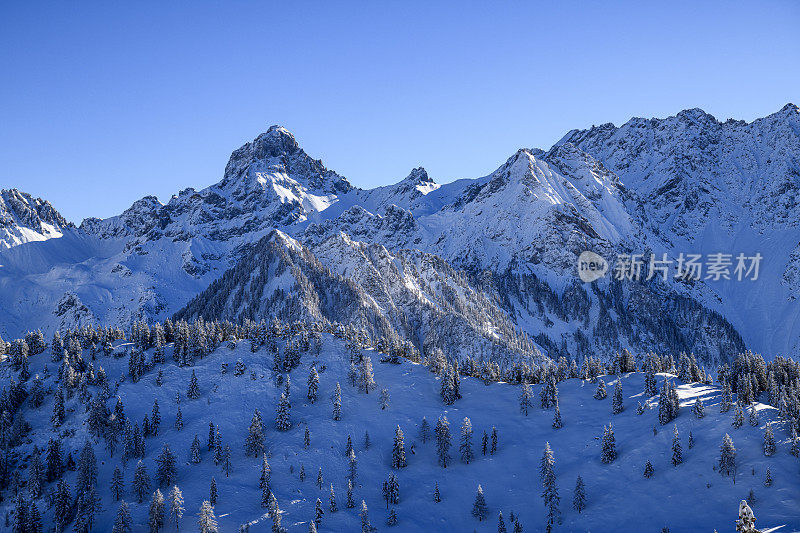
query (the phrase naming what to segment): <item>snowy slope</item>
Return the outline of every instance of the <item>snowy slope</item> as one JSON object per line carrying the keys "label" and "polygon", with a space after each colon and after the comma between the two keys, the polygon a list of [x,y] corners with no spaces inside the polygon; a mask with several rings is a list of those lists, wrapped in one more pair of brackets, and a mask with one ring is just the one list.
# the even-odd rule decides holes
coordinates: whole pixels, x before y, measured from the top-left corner
{"label": "snowy slope", "polygon": [[[389,390],[389,409],[381,410],[378,391],[363,395],[347,383],[348,352],[343,341],[325,333],[318,356],[313,350],[302,355],[300,366],[291,372],[291,430],[282,433],[273,427],[275,408],[282,389],[272,371],[272,356],[262,348],[253,354],[245,340],[232,349],[224,345],[190,367],[178,367],[170,361],[146,372],[136,384],[127,378],[128,358],[82,355],[98,369],[103,366],[112,386],[108,409],[114,409],[114,395],[122,399],[126,416],[137,423],[150,414],[153,401],[158,399],[162,421],[158,435],[147,438],[144,463],[152,481],[155,476],[155,460],[166,441],[177,456],[177,484],[183,492],[186,510],[180,529],[194,531],[200,503],[207,498],[212,476],[220,493],[215,509],[221,531],[236,531],[242,523],[251,522],[251,531],[266,531],[272,523],[261,506],[260,460],[244,456],[244,440],[255,408],[263,414],[272,486],[282,513],[282,523],[291,532],[305,532],[314,514],[314,502],[320,497],[325,513],[319,531],[357,531],[361,527],[357,510],[344,507],[348,464],[343,452],[348,435],[352,437],[358,463],[354,500],[367,502],[371,524],[381,531],[497,532],[497,514],[502,511],[507,527],[512,510],[527,531],[544,531],[545,521],[538,474],[540,457],[547,441],[554,451],[556,481],[560,496],[561,521],[555,531],[670,531],[730,531],[740,502],[752,488],[757,498],[752,504],[760,527],[786,525],[781,531],[800,531],[798,460],[787,452],[785,427],[774,424],[779,451],[770,458],[761,453],[765,422],[777,419],[775,409],[759,404],[760,427],[731,428],[732,412],[718,413],[719,390],[714,386],[689,384],[678,387],[682,408],[676,423],[682,440],[684,462],[675,468],[670,462],[673,425],[659,426],[656,407],[637,416],[635,403],[645,401],[641,373],[623,375],[624,412],[611,414],[612,376],[602,376],[609,386],[609,399],[594,400],[595,384],[572,378],[557,385],[564,428],[552,429],[553,410],[534,407],[526,418],[518,411],[520,386],[462,378],[463,399],[448,407],[439,398],[439,378],[417,363],[378,364],[378,355],[370,349],[378,388]],[[125,493],[136,531],[145,529],[149,499],[137,505],[131,487],[136,460],[121,464],[119,450],[113,457],[86,432],[87,416],[77,394],[67,401],[67,419],[59,430],[65,449],[76,459],[87,438],[93,443],[99,467],[98,486],[103,505],[94,530],[110,531],[118,506],[108,491],[112,470],[118,466],[124,471]],[[49,425],[54,396],[49,393],[40,409],[25,403],[20,411],[33,428],[28,440],[15,451],[24,465],[34,444],[43,449],[54,434]],[[453,436],[452,463],[445,469],[437,465],[434,441],[421,442],[419,428],[423,415],[432,425],[442,414],[448,418]],[[227,478],[206,447],[209,421],[219,426],[223,442],[231,446],[233,469]],[[725,432],[733,436],[739,464],[736,483],[713,470]],[[398,525],[389,529],[380,485],[392,471],[399,477]],[[459,429],[465,416],[471,418],[475,461],[464,465],[459,459]],[[601,463],[599,439],[607,423],[613,423],[619,456],[612,464]],[[396,426],[404,431],[408,467],[393,470],[389,461]],[[30,358],[31,373],[41,375],[45,364],[51,371],[44,385],[53,391],[56,367],[47,352]],[[581,515],[571,508],[572,492],[578,474],[586,482],[587,508]],[[470,514],[478,484],[484,489],[489,519],[480,523]],[[306,378],[313,364],[320,372],[319,400],[312,404],[306,398]],[[496,426],[499,435],[497,453],[481,454],[480,435]],[[343,420],[331,420],[331,399],[337,381],[342,386]],[[196,434],[201,442],[201,463],[188,463],[190,445]],[[689,407],[699,397],[706,403],[706,418],[694,419]],[[197,374],[200,399],[186,398],[191,373]],[[46,524],[52,524],[53,512],[42,498],[36,502]],[[333,514],[328,507],[329,485],[334,484],[339,510]],[[184,428],[173,428],[179,396]],[[646,460],[651,460],[656,473],[648,480],[642,475]],[[242,376],[233,375],[233,365],[239,359],[248,367]],[[5,383],[13,375],[7,361],[0,365]],[[767,466],[775,479],[768,489],[762,483]],[[311,447],[303,448],[304,428],[311,429]],[[319,466],[324,469],[322,490],[315,485]],[[442,502],[433,502],[434,483],[438,483]],[[74,489],[76,472],[66,472],[65,478]],[[363,447],[364,431],[369,431],[371,447]],[[8,513],[14,508],[10,498],[1,503]],[[155,384],[158,370],[163,373],[163,386]],[[692,432],[695,446],[688,448],[688,432]],[[537,406],[540,386],[532,386]],[[228,363],[228,372],[221,375],[221,364]],[[97,386],[89,385],[88,392],[97,394]],[[299,481],[301,465],[307,477]],[[123,343],[117,353],[131,348]]]}

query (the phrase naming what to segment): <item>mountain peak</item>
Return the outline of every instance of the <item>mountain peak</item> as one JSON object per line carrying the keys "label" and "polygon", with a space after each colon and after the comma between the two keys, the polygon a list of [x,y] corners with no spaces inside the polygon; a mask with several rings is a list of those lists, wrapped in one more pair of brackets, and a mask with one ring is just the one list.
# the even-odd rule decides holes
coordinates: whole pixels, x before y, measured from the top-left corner
{"label": "mountain peak", "polygon": [[64,230],[75,226],[69,222],[47,201],[14,188],[0,190],[0,249],[7,248],[30,241],[37,241],[61,236]]}
{"label": "mountain peak", "polygon": [[435,183],[433,179],[429,177],[427,171],[422,167],[418,167],[413,169],[407,177],[403,181],[416,183],[431,184]]}
{"label": "mountain peak", "polygon": [[277,157],[286,154],[294,154],[299,150],[299,146],[293,134],[283,127],[278,125],[273,125],[268,128],[267,132],[260,134],[253,142],[253,148],[254,154],[257,159],[265,159],[269,157]]}

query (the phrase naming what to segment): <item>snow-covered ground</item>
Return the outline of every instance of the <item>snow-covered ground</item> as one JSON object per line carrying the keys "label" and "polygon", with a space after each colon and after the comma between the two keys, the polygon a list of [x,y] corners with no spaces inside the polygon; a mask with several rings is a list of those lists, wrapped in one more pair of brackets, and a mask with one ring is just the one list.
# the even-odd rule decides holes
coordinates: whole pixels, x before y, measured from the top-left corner
{"label": "snow-covered ground", "polygon": [[[167,363],[157,365],[135,384],[127,377],[115,393],[122,399],[127,417],[140,424],[157,398],[162,420],[158,436],[147,437],[145,464],[152,481],[156,470],[155,460],[166,441],[178,458],[177,484],[184,493],[186,512],[180,530],[195,531],[200,504],[209,497],[210,480],[215,477],[219,494],[215,511],[221,531],[237,531],[241,524],[252,522],[251,531],[267,531],[272,523],[261,506],[260,460],[244,455],[244,444],[253,411],[258,408],[264,420],[273,488],[288,531],[306,532],[318,497],[326,510],[319,531],[357,531],[362,526],[358,515],[361,499],[367,503],[371,524],[381,531],[497,531],[498,513],[502,511],[509,532],[512,510],[527,532],[544,530],[546,521],[538,469],[546,441],[553,448],[561,518],[554,531],[661,531],[732,531],[740,502],[753,489],[757,500],[751,503],[760,527],[784,526],[780,531],[800,531],[800,459],[789,454],[787,429],[780,424],[775,409],[759,403],[759,427],[732,428],[733,412],[719,413],[719,388],[700,384],[680,384],[681,413],[676,422],[682,443],[684,463],[671,465],[673,424],[658,425],[657,397],[649,399],[654,407],[637,416],[637,402],[643,402],[643,373],[623,375],[624,412],[612,415],[613,376],[603,376],[609,392],[605,400],[594,400],[595,384],[573,378],[557,384],[564,427],[552,429],[553,409],[539,409],[539,385],[533,385],[535,407],[525,416],[519,412],[520,386],[462,378],[462,399],[448,407],[439,397],[439,377],[415,363],[380,364],[378,354],[371,351],[377,389],[366,395],[348,384],[349,355],[343,341],[325,333],[319,355],[303,354],[300,365],[291,372],[291,430],[282,433],[274,427],[275,409],[284,386],[278,386],[272,356],[264,348],[253,354],[245,340],[232,349],[224,345],[190,367],[175,366],[166,347]],[[110,531],[119,505],[107,490],[115,466],[122,466],[126,484],[124,497],[130,507],[136,531],[146,530],[149,498],[137,505],[130,487],[137,461],[121,464],[119,450],[111,459],[102,442],[89,437],[84,409],[76,396],[67,401],[68,416],[59,431],[76,461],[87,437],[94,445],[99,467],[98,485],[103,507],[94,531]],[[50,394],[38,410],[26,402],[20,410],[33,429],[20,449],[24,459],[35,444],[44,449],[53,434],[50,420],[54,396]],[[434,439],[423,444],[418,434],[423,416],[433,427],[443,414],[449,421],[452,435],[451,464],[445,469],[437,464]],[[223,442],[231,446],[233,469],[227,478],[206,447],[209,421],[219,426]],[[714,470],[725,433],[734,438],[738,465],[736,482]],[[398,524],[390,529],[380,486],[392,471],[399,479]],[[348,461],[343,451],[349,434],[352,438],[359,466],[354,492],[357,508],[345,508]],[[128,371],[128,359],[99,356],[92,364],[104,367],[113,390],[107,408],[114,409],[113,383]],[[475,461],[467,465],[459,460],[460,427],[465,416],[472,420]],[[619,457],[612,464],[600,461],[600,436],[608,423],[613,423]],[[393,438],[398,424],[404,432],[408,467],[393,470],[390,463]],[[59,364],[51,362],[49,350],[30,358],[32,375],[42,375],[45,363],[51,373],[46,385],[54,389]],[[483,489],[489,510],[489,519],[480,522],[470,514],[479,483]],[[765,423],[773,419],[778,453],[766,458],[762,450]],[[312,364],[320,371],[319,399],[312,405],[306,397],[307,379]],[[577,475],[585,480],[587,508],[580,514],[571,507]],[[481,435],[496,426],[499,438],[497,453],[482,455]],[[333,421],[331,400],[337,381],[342,387],[343,419]],[[202,462],[189,463],[190,445],[196,434],[201,443]],[[198,375],[200,399],[186,398],[192,371]],[[706,417],[695,419],[690,408],[698,396],[704,401]],[[330,484],[334,485],[339,511],[332,514],[328,507]],[[41,498],[37,503],[46,524],[51,524],[53,513]],[[378,395],[384,387],[390,393],[390,406],[382,411]],[[4,384],[15,374],[5,361],[0,367]],[[179,396],[184,428],[173,428]],[[234,376],[233,367],[239,358],[248,366],[244,375]],[[775,481],[769,489],[762,483],[768,466]],[[652,479],[642,474],[647,460],[655,467]],[[311,447],[303,448],[305,427],[311,430]],[[66,479],[74,490],[76,472],[67,472]],[[13,498],[5,497],[4,512],[13,510]],[[434,502],[434,483],[438,483],[442,502]],[[324,480],[321,490],[315,484],[320,466]],[[156,386],[157,370],[163,370],[163,386]],[[369,432],[371,447],[363,448],[365,430]],[[305,469],[306,481],[298,479],[301,466]],[[221,364],[228,363],[227,373],[221,374]],[[695,446],[687,446],[691,431]]]}

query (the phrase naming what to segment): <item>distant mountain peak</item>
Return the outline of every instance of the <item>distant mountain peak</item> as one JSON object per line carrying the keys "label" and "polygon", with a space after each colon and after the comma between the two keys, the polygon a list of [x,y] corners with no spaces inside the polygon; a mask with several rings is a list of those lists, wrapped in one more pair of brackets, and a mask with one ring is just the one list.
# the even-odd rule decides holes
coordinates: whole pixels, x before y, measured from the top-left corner
{"label": "distant mountain peak", "polygon": [[0,189],[0,249],[8,248],[31,241],[40,241],[55,237],[60,237],[65,229],[75,227],[68,221],[47,201],[16,189]]}
{"label": "distant mountain peak", "polygon": [[435,183],[433,179],[429,177],[429,176],[425,168],[421,167],[418,167],[413,169],[407,177],[402,181],[408,182],[424,184],[431,184]]}

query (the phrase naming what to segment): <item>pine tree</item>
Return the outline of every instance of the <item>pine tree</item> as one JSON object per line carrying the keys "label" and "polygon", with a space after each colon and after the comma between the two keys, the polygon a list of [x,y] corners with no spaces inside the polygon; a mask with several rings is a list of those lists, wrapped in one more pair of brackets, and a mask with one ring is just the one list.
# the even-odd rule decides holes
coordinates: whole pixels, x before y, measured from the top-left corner
{"label": "pine tree", "polygon": [[187,397],[190,399],[199,399],[200,395],[199,387],[197,377],[194,370],[192,370],[192,374],[190,380],[190,382],[187,393]]}
{"label": "pine tree", "polygon": [[488,435],[486,431],[487,430],[484,430],[482,436],[481,444],[482,454],[484,457],[487,453],[488,449]]}
{"label": "pine tree", "polygon": [[773,485],[773,480],[770,468],[768,466],[765,473],[765,477],[764,482],[765,487],[769,487]]}
{"label": "pine tree", "polygon": [[319,383],[319,376],[315,366],[312,366],[307,380],[308,388],[307,397],[311,404],[315,403],[318,397]]}
{"label": "pine tree", "polygon": [[397,517],[395,509],[391,509],[387,518],[387,524],[388,526],[392,526],[396,525],[398,520]]}
{"label": "pine tree", "polygon": [[314,523],[318,528],[321,524],[321,522],[324,515],[324,511],[322,507],[322,502],[318,497],[315,503],[315,514]]}
{"label": "pine tree", "polygon": [[487,506],[481,485],[478,485],[478,487],[472,511],[472,515],[477,518],[481,521],[487,516],[488,512]]}
{"label": "pine tree", "polygon": [[362,533],[368,533],[373,530],[369,520],[368,513],[368,509],[366,504],[364,500],[362,500],[361,506],[359,514],[361,522],[362,529]]}
{"label": "pine tree", "polygon": [[333,400],[333,420],[337,421],[341,420],[342,414],[342,407],[341,388],[339,383],[337,382]]}
{"label": "pine tree", "polygon": [[793,424],[791,428],[790,445],[790,454],[796,457],[800,454],[800,441],[798,438],[797,432]]}
{"label": "pine tree", "polygon": [[209,423],[209,431],[207,441],[207,447],[208,451],[214,450],[215,446],[215,431],[216,429],[213,421]]}
{"label": "pine tree", "polygon": [[404,436],[399,424],[396,428],[395,436],[392,451],[392,457],[391,464],[392,468],[402,468],[407,466],[405,450],[404,449]]}
{"label": "pine tree", "polygon": [[355,502],[353,498],[353,485],[351,480],[348,480],[347,490],[346,497],[346,508],[355,508]]}
{"label": "pine tree", "polygon": [[150,420],[150,430],[153,435],[158,435],[158,431],[161,421],[159,406],[157,400],[154,400]]}
{"label": "pine tree", "polygon": [[276,417],[275,422],[276,428],[280,431],[286,431],[291,428],[290,407],[290,403],[288,398],[284,392],[280,398],[280,400],[276,410]]}
{"label": "pine tree", "polygon": [[259,486],[260,488],[269,490],[271,479],[271,470],[266,453],[262,454],[262,462],[261,473],[259,479]]}
{"label": "pine tree", "polygon": [[365,355],[362,358],[359,370],[358,377],[359,389],[367,394],[377,386],[374,380],[374,375],[371,358]]}
{"label": "pine tree", "polygon": [[252,417],[245,443],[245,455],[252,457],[258,457],[264,453],[264,434],[263,423],[260,412],[256,409]]}
{"label": "pine tree", "polygon": [[649,479],[649,478],[653,476],[654,470],[652,465],[649,459],[646,463],[644,471],[644,477]]}
{"label": "pine tree", "polygon": [[772,427],[770,422],[768,422],[765,429],[763,447],[764,455],[768,457],[773,455],[776,451],[775,439]]}
{"label": "pine tree", "polygon": [[179,431],[183,428],[183,421],[182,412],[180,406],[181,405],[178,405],[175,422],[174,425],[175,429]]}
{"label": "pine tree", "polygon": [[183,515],[184,509],[184,501],[182,493],[178,487],[175,484],[170,491],[168,498],[169,498],[170,519],[175,523],[176,533],[179,531],[180,521]]}
{"label": "pine tree", "polygon": [[305,427],[304,436],[304,448],[309,448],[311,444],[311,435],[308,426]]}
{"label": "pine tree", "polygon": [[29,503],[28,529],[28,533],[42,533],[43,529],[42,518],[38,506],[34,501]]}
{"label": "pine tree", "polygon": [[218,531],[216,518],[214,512],[213,505],[208,501],[203,501],[200,509],[198,521],[199,533],[217,533]]}
{"label": "pine tree", "polygon": [[583,480],[581,476],[577,476],[576,483],[573,498],[573,505],[574,509],[580,513],[586,509],[586,502],[585,485]]}
{"label": "pine tree", "polygon": [[382,410],[388,409],[390,402],[389,391],[385,388],[381,390],[379,397],[379,402]]}
{"label": "pine tree", "polygon": [[445,469],[450,459],[449,452],[451,445],[451,436],[448,419],[443,414],[438,420],[435,428],[436,440],[437,438],[436,447],[438,462]]}
{"label": "pine tree", "polygon": [[722,475],[735,475],[736,465],[736,452],[733,441],[729,435],[725,434],[722,445],[720,449],[719,470]]}
{"label": "pine tree", "polygon": [[603,380],[599,378],[598,382],[598,386],[594,394],[594,398],[599,400],[606,399],[607,395],[605,384]]}
{"label": "pine tree", "polygon": [[141,504],[150,488],[150,479],[147,473],[145,465],[140,461],[138,461],[133,480],[132,488],[133,492],[137,499],[137,503]]}
{"label": "pine tree", "polygon": [[704,406],[702,400],[698,397],[693,405],[692,409],[693,413],[697,419],[702,419],[705,415],[704,410]]}
{"label": "pine tree", "polygon": [[520,398],[520,411],[526,416],[528,416],[529,409],[531,406],[532,389],[528,383],[524,383],[522,386]]}
{"label": "pine tree", "polygon": [[63,531],[71,518],[72,499],[69,486],[64,479],[60,479],[57,484],[55,493],[53,499],[54,519],[59,531]]}
{"label": "pine tree", "polygon": [[165,443],[159,456],[156,460],[157,466],[158,464],[156,477],[160,486],[166,486],[172,484],[177,474],[176,461],[175,455],[171,451],[168,443]]}
{"label": "pine tree", "polygon": [[690,429],[688,439],[688,448],[691,449],[694,447],[694,440],[692,431]]}
{"label": "pine tree", "polygon": [[232,469],[231,454],[232,456],[231,450],[229,445],[225,445],[224,449],[222,453],[222,461],[223,471],[228,478]]}
{"label": "pine tree", "polygon": [[610,423],[608,426],[604,426],[604,431],[601,443],[602,448],[601,455],[601,461],[607,464],[613,462],[617,456],[613,427]]}
{"label": "pine tree", "polygon": [[621,378],[619,376],[616,381],[612,398],[612,410],[613,414],[617,414],[621,413],[624,409],[623,402],[623,394],[621,382]]}
{"label": "pine tree", "polygon": [[97,461],[92,447],[87,439],[79,457],[78,468],[78,474],[76,478],[76,493],[79,494],[88,490],[96,485],[98,472]]}
{"label": "pine tree", "polygon": [[434,495],[433,496],[434,502],[438,503],[441,502],[441,497],[438,485],[438,482],[436,482],[435,485]]}
{"label": "pine tree", "polygon": [[211,482],[210,486],[209,501],[212,505],[216,505],[218,497],[217,485],[214,477],[212,476]]}
{"label": "pine tree", "polygon": [[750,425],[754,427],[758,427],[759,425],[759,420],[758,413],[755,407],[755,404],[754,404],[750,406],[749,411],[749,421]]}
{"label": "pine tree", "polygon": [[491,447],[490,454],[493,455],[497,451],[498,441],[498,435],[496,427],[493,426],[491,436]]}
{"label": "pine tree", "polygon": [[64,395],[61,388],[56,389],[55,399],[51,420],[53,427],[57,429],[59,427],[63,424],[65,418]]}
{"label": "pine tree", "polygon": [[364,440],[363,442],[363,446],[365,450],[369,449],[371,445],[370,437],[368,432],[369,431],[365,430]]}
{"label": "pine tree", "polygon": [[731,407],[733,402],[731,390],[729,385],[727,381],[722,384],[723,388],[722,393],[722,397],[720,403],[720,413],[728,412]]}
{"label": "pine tree", "polygon": [[540,404],[543,409],[548,409],[554,406],[558,398],[558,392],[554,376],[551,374],[546,381],[540,392]]}
{"label": "pine tree", "polygon": [[133,531],[132,518],[127,503],[123,500],[120,505],[118,510],[112,531],[112,533],[129,533]]}
{"label": "pine tree", "polygon": [[350,454],[354,449],[351,436],[348,433],[346,443],[344,454],[347,458]]}
{"label": "pine tree", "polygon": [[29,520],[28,515],[28,504],[22,494],[18,494],[16,500],[14,508],[14,521],[11,529],[12,533],[27,533],[28,525]]}
{"label": "pine tree", "polygon": [[507,533],[507,529],[504,521],[502,511],[500,511],[498,517],[498,533]]}
{"label": "pine tree", "polygon": [[318,489],[322,489],[321,488],[323,484],[323,474],[322,469],[323,468],[319,467],[318,472],[318,474],[316,482]]}
{"label": "pine tree", "polygon": [[124,485],[123,476],[121,471],[119,467],[116,467],[113,473],[110,487],[111,493],[115,501],[119,501],[122,497],[124,489]]}
{"label": "pine tree", "polygon": [[430,425],[424,415],[421,423],[419,432],[420,440],[425,444],[430,438]]}
{"label": "pine tree", "polygon": [[543,488],[542,495],[547,512],[547,520],[550,525],[554,524],[560,514],[559,507],[560,498],[556,484],[556,479],[554,471],[554,456],[548,441],[545,446],[541,460],[540,473]]}
{"label": "pine tree", "polygon": [[333,484],[330,484],[329,503],[329,511],[333,513],[338,511],[338,506],[336,500],[335,492],[334,489]]}
{"label": "pine tree", "polygon": [[303,482],[305,478],[305,474],[304,465],[301,464],[301,467],[299,473],[299,479],[302,483]]}
{"label": "pine tree", "polygon": [[657,384],[655,377],[655,374],[650,370],[645,371],[645,384],[644,393],[645,397],[652,397],[658,393]]}
{"label": "pine tree", "polygon": [[196,464],[201,463],[201,452],[200,448],[201,448],[199,439],[196,433],[190,448],[190,455],[189,459],[191,463]]}
{"label": "pine tree", "polygon": [[355,481],[357,474],[357,461],[355,453],[352,449],[348,458],[349,461],[348,466],[348,479],[351,481]]}
{"label": "pine tree", "polygon": [[555,429],[559,429],[563,427],[563,423],[561,415],[558,401],[556,401],[553,421],[551,426]]}
{"label": "pine tree", "polygon": [[474,454],[472,448],[472,437],[473,431],[471,422],[469,418],[465,416],[461,428],[461,437],[459,449],[461,456],[461,461],[466,464],[469,464],[474,458]]}
{"label": "pine tree", "polygon": [[737,429],[741,428],[744,420],[743,411],[740,405],[737,404],[735,408],[734,414],[734,418],[732,424],[733,427]]}
{"label": "pine tree", "polygon": [[42,488],[44,480],[45,469],[42,463],[38,449],[34,447],[34,451],[32,454],[30,464],[28,468],[28,478],[27,487],[31,498],[36,499],[42,495]]}
{"label": "pine tree", "polygon": [[682,453],[682,447],[680,441],[679,433],[676,425],[674,425],[673,439],[672,444],[672,462],[673,466],[677,466],[683,462]]}

